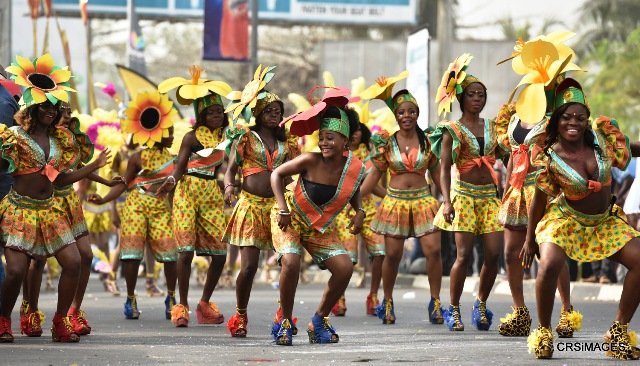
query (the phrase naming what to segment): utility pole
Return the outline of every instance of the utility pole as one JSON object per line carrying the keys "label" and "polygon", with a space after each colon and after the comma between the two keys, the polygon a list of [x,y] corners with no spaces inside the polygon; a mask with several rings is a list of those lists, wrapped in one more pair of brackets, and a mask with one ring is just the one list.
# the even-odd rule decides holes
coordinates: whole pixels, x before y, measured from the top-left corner
{"label": "utility pole", "polygon": [[[454,39],[453,29],[454,27],[452,13],[452,0],[438,0],[437,13],[437,26],[438,56],[438,68],[440,73],[444,72],[449,64],[452,60],[451,46]],[[439,82],[439,78],[437,78],[437,82]]]}
{"label": "utility pole", "polygon": [[258,65],[258,14],[259,9],[258,4],[258,0],[249,0],[251,7],[251,61],[250,63],[251,67],[249,71],[249,81],[253,78],[254,71],[257,69]]}

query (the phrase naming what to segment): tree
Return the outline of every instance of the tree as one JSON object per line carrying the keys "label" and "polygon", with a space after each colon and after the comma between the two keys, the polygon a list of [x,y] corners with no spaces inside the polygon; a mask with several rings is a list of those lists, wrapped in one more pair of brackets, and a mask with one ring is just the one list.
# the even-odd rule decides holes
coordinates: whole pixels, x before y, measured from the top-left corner
{"label": "tree", "polygon": [[599,41],[606,40],[617,42],[624,42],[632,31],[640,26],[640,1],[636,0],[590,0],[584,2],[578,23],[582,25],[580,30],[581,36],[575,47],[576,52],[580,55],[587,55],[591,52],[596,50]]}
{"label": "tree", "polygon": [[597,72],[587,74],[585,85],[587,89],[587,99],[594,117],[601,114],[607,115],[617,119],[623,131],[630,136],[632,140],[636,140],[640,127],[637,121],[640,114],[640,76],[640,69],[637,64],[640,59],[640,28],[635,28],[623,42],[605,39],[595,43],[589,59],[592,65],[596,65]]}

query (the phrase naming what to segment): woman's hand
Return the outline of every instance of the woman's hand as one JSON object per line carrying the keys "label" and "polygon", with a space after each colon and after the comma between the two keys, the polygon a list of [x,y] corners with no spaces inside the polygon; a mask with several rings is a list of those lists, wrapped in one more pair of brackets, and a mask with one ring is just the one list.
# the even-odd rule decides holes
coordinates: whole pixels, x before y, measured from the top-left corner
{"label": "woman's hand", "polygon": [[112,187],[117,186],[115,185],[122,184],[127,185],[125,178],[121,176],[114,176],[108,181],[107,182],[107,186]]}
{"label": "woman's hand", "polygon": [[291,221],[291,213],[284,214],[281,211],[278,215],[278,226],[281,230],[286,232],[286,231],[289,225],[290,227]]}
{"label": "woman's hand", "polygon": [[111,153],[109,149],[104,149],[106,150],[101,151],[97,158],[96,159],[92,164],[94,164],[94,170],[102,167],[106,165],[110,159],[111,157]]}
{"label": "woman's hand", "polygon": [[447,203],[443,203],[444,208],[443,209],[444,218],[447,223],[451,224],[453,221],[455,217],[455,211],[451,202],[445,202]]}
{"label": "woman's hand", "polygon": [[92,203],[95,204],[100,205],[104,204],[103,198],[99,195],[94,193],[95,194],[91,194],[87,197],[87,201]]}
{"label": "woman's hand", "polygon": [[224,199],[225,203],[229,206],[232,206],[232,204],[236,198],[235,190],[235,186],[230,184],[225,186],[224,191]]}
{"label": "woman's hand", "polygon": [[174,188],[175,188],[176,184],[176,180],[174,176],[170,175],[169,175],[164,181],[161,186],[157,189],[156,194],[157,196],[161,197],[163,196]]}
{"label": "woman's hand", "polygon": [[366,216],[365,212],[361,210],[357,210],[355,216],[352,217],[350,223],[348,227],[350,233],[356,235],[360,233],[363,227],[363,223]]}
{"label": "woman's hand", "polygon": [[523,247],[520,253],[519,258],[521,259],[523,268],[528,269],[533,261],[534,257],[540,258],[539,246],[534,240],[526,239]]}

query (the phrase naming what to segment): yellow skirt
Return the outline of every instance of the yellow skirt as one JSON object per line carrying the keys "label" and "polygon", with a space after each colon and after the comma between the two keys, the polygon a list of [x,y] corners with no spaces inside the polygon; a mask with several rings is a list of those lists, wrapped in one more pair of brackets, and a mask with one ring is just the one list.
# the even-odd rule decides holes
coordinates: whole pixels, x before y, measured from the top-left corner
{"label": "yellow skirt", "polygon": [[74,238],[66,212],[54,204],[54,197],[41,200],[20,195],[12,189],[0,202],[0,239],[5,247],[20,251],[34,257],[47,257],[55,255],[58,251],[75,242]]}
{"label": "yellow skirt", "polygon": [[226,219],[223,210],[224,203],[221,191],[216,180],[211,180],[188,175],[185,175],[178,184],[175,191],[173,201],[173,228],[177,244],[178,252],[195,251],[197,255],[226,255],[227,245],[222,241],[223,229],[226,223]]}
{"label": "yellow skirt", "polygon": [[251,194],[245,191],[242,191],[230,217],[229,222],[224,233],[223,240],[234,246],[245,247],[252,246],[262,250],[266,250],[273,249],[271,230],[271,210],[275,203],[274,197],[266,198]]}
{"label": "yellow skirt", "polygon": [[[362,200],[362,204],[366,214],[363,224],[363,228],[360,234],[365,244],[370,259],[376,256],[385,256],[384,237],[375,232],[371,228],[371,224],[376,213],[376,208],[374,199],[371,195]],[[358,253],[358,236],[351,234],[348,227],[352,218],[355,214],[354,210],[348,205],[336,218],[336,227],[338,236],[349,253],[354,264],[357,263]]]}
{"label": "yellow skirt", "polygon": [[63,188],[56,188],[54,191],[54,204],[66,212],[70,222],[72,232],[75,238],[77,239],[82,237],[88,235],[88,229],[82,208],[82,205],[79,197],[73,188],[73,186],[68,186]]}
{"label": "yellow skirt", "polygon": [[498,221],[497,215],[500,208],[500,201],[496,196],[496,187],[494,184],[482,185],[475,185],[457,180],[452,190],[452,202],[455,213],[452,223],[448,223],[444,218],[443,211],[444,206],[441,206],[435,218],[435,226],[443,230],[457,232],[468,232],[478,235],[503,231],[503,227]]}
{"label": "yellow skirt", "polygon": [[434,218],[438,209],[439,203],[430,193],[427,187],[410,190],[401,190],[388,187],[387,193],[379,207],[375,216],[372,221],[371,226],[373,231],[382,235],[400,238],[416,237],[420,237],[438,230],[434,225]]}
{"label": "yellow skirt", "polygon": [[85,201],[83,204],[84,214],[88,230],[91,234],[99,234],[113,231],[112,220],[112,204],[108,203],[101,205],[96,205]]}
{"label": "yellow skirt", "polygon": [[613,205],[611,209],[601,214],[589,215],[576,211],[567,204],[564,196],[560,196],[549,204],[543,217],[536,227],[536,242],[541,243],[552,243],[563,249],[568,257],[580,262],[590,262],[605,259],[616,253],[632,239],[638,237],[640,233],[627,224],[625,215],[619,206]]}
{"label": "yellow skirt", "polygon": [[512,228],[516,229],[525,230],[528,220],[528,209],[530,206],[535,190],[536,171],[528,173],[522,189],[517,189],[512,186],[505,192],[498,216],[499,223],[508,228]]}

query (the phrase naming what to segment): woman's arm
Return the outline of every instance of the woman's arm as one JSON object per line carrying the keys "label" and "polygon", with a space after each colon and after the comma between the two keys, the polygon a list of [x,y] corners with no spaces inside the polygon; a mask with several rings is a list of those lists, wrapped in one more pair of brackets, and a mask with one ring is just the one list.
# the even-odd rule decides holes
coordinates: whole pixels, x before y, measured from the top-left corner
{"label": "woman's arm", "polygon": [[451,151],[452,147],[452,138],[448,131],[444,131],[442,137],[442,141],[440,165],[440,188],[443,198],[443,212],[445,221],[452,223],[455,213],[450,199],[451,179],[451,168],[453,164]]}
{"label": "woman's arm", "polygon": [[530,208],[528,214],[528,220],[526,237],[524,245],[521,251],[520,256],[524,268],[529,268],[535,256],[539,256],[539,249],[538,244],[535,239],[535,232],[537,225],[544,215],[547,203],[547,196],[543,191],[536,187]]}
{"label": "woman's arm", "polygon": [[362,198],[360,188],[359,188],[350,200],[350,205],[355,211],[355,216],[352,217],[349,227],[351,233],[355,235],[359,234],[363,228],[364,220],[366,216],[366,213],[362,207]]}
{"label": "woman's arm", "polygon": [[60,173],[54,181],[53,183],[57,186],[66,186],[74,183],[86,177],[95,170],[100,168],[106,165],[110,157],[110,151],[107,149],[100,153],[97,159],[87,165],[76,170],[71,172],[65,173]]}
{"label": "woman's arm", "polygon": [[510,183],[509,183],[511,175],[511,173],[513,169],[513,160],[511,157],[508,161],[506,169],[506,177],[505,181],[504,192],[507,192],[510,187]]}
{"label": "woman's arm", "polygon": [[[158,195],[162,195],[175,188],[176,184],[183,176],[191,153],[191,149],[196,141],[194,132],[192,131],[184,135],[178,155],[175,161],[175,166],[173,171],[158,189],[156,192]],[[169,178],[173,176],[173,179]]]}
{"label": "woman's arm", "polygon": [[[372,193],[372,192],[377,195],[375,190],[382,175],[381,171],[374,167],[370,171],[361,185],[360,189],[362,196],[366,196]],[[379,190],[378,193],[382,193]],[[383,193],[386,194],[386,191]]]}
{"label": "woman's arm", "polygon": [[[123,184],[119,184],[113,187],[112,187],[105,197],[101,197],[97,194],[93,194],[88,197],[88,201],[97,204],[103,204],[112,201],[118,197],[127,189],[127,185]],[[137,174],[141,169],[141,152],[139,151],[130,158],[127,163],[127,167],[124,178],[125,182],[130,182],[134,179]]]}
{"label": "woman's arm", "polygon": [[280,213],[278,221],[278,225],[284,232],[290,223],[290,211],[284,196],[284,179],[293,175],[299,174],[301,175],[305,173],[308,167],[317,163],[313,153],[305,153],[283,164],[277,168],[271,173],[270,182]]}
{"label": "woman's arm", "polygon": [[230,154],[228,160],[228,164],[227,169],[224,176],[224,201],[230,206],[234,198],[234,189],[239,185],[236,181],[236,177],[239,166],[236,162],[237,150],[237,141],[232,146]]}

